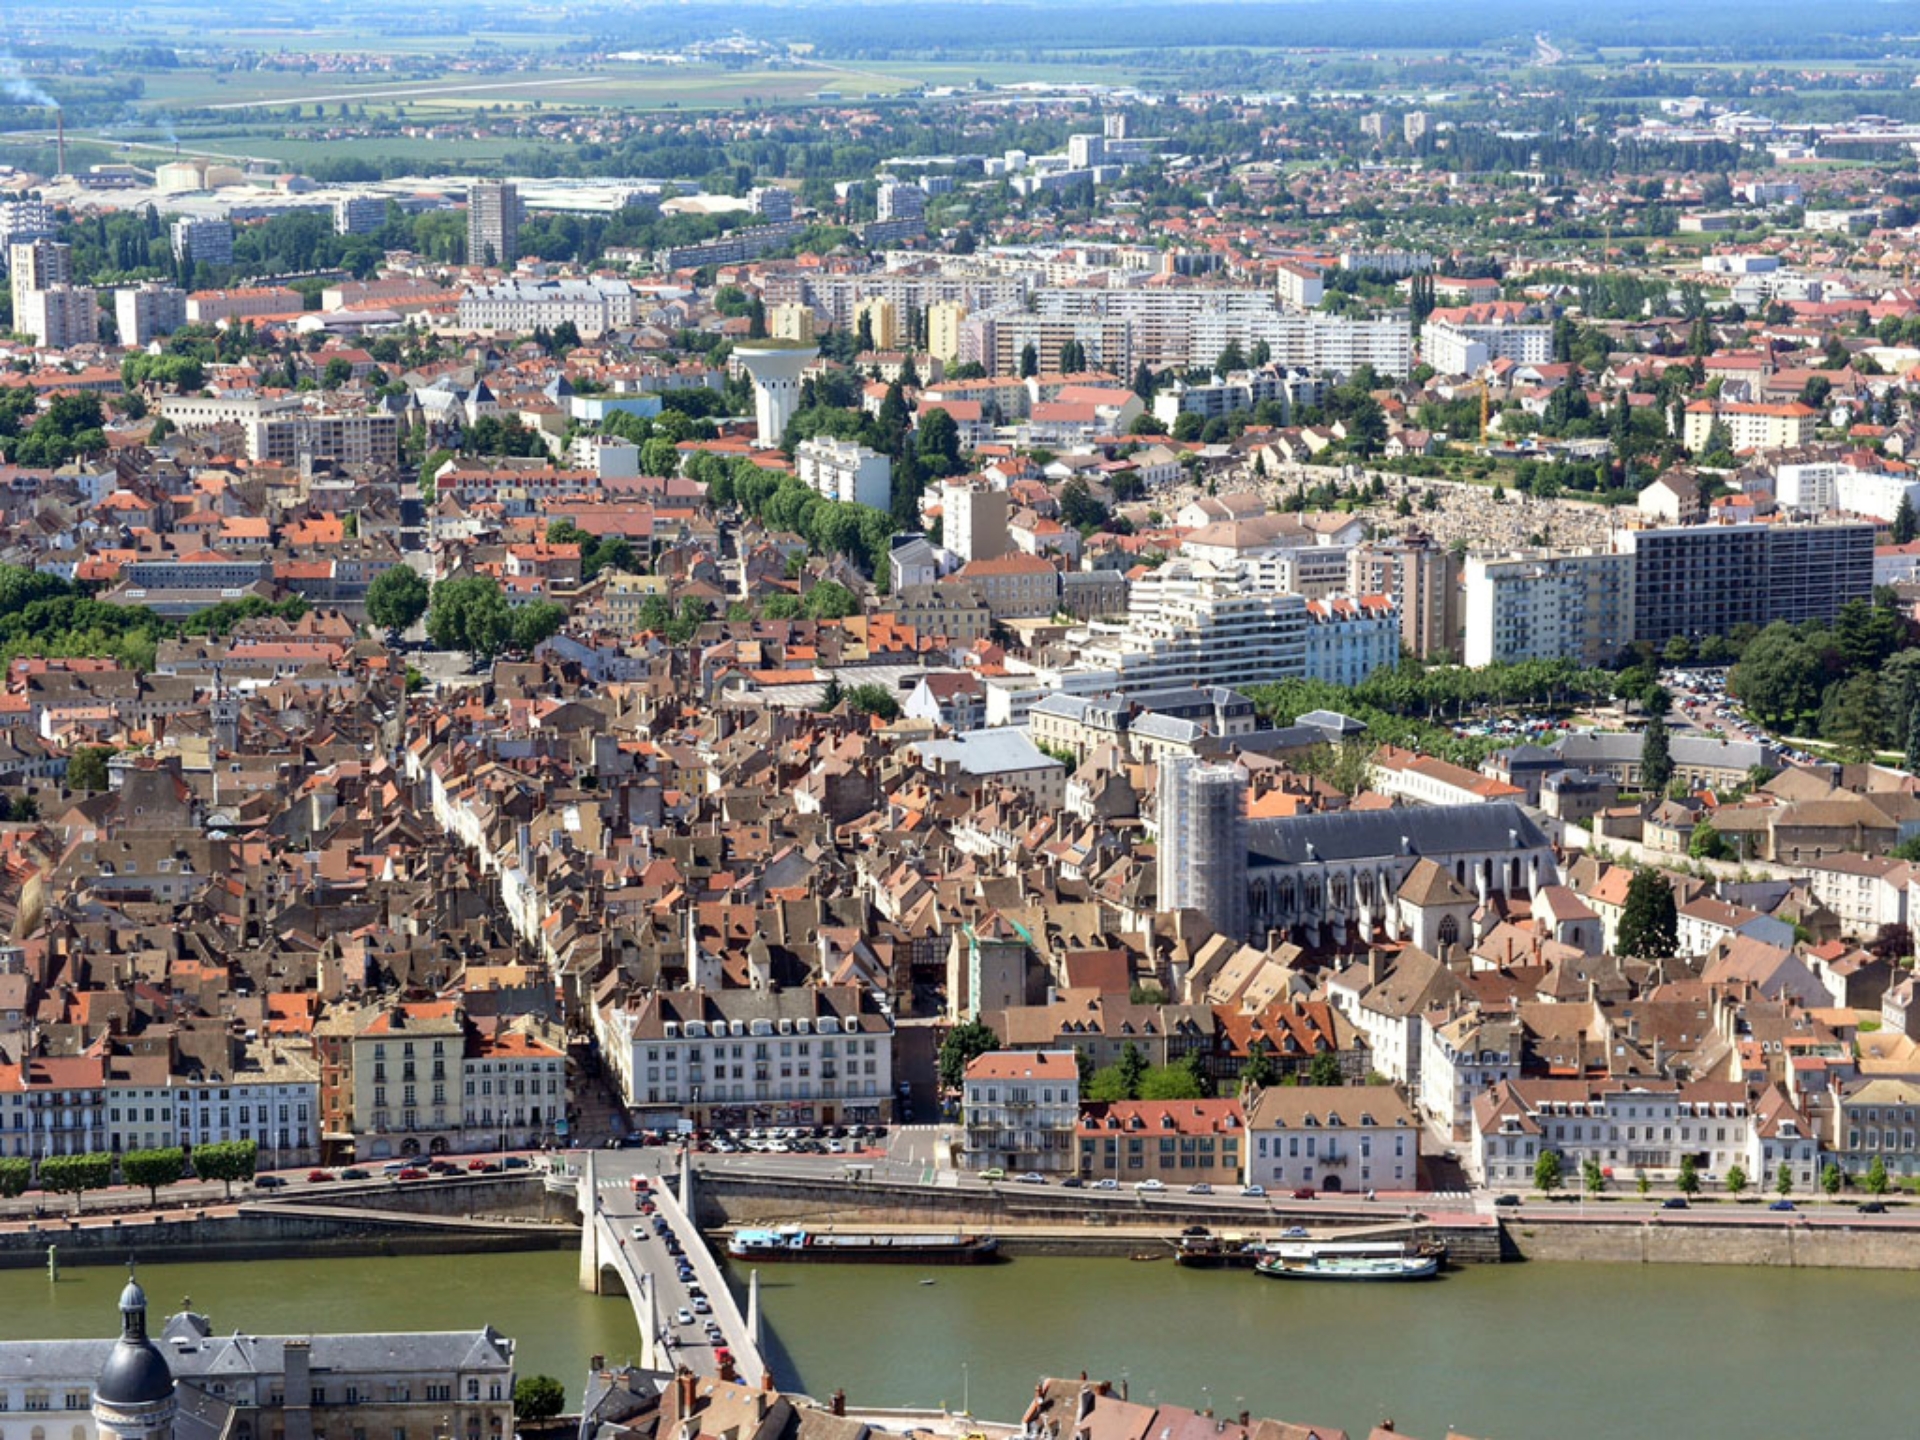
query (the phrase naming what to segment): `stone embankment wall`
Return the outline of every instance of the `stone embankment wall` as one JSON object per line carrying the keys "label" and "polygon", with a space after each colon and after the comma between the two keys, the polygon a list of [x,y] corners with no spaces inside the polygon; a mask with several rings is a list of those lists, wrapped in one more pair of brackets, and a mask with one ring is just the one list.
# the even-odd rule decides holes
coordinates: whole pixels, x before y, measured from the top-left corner
{"label": "stone embankment wall", "polygon": [[1920,1269],[1920,1225],[1810,1224],[1799,1218],[1785,1224],[1745,1221],[1715,1222],[1699,1220],[1676,1222],[1589,1218],[1543,1221],[1536,1219],[1507,1220],[1503,1228],[1518,1257],[1530,1260],[1652,1264],[1725,1264],[1814,1268]]}

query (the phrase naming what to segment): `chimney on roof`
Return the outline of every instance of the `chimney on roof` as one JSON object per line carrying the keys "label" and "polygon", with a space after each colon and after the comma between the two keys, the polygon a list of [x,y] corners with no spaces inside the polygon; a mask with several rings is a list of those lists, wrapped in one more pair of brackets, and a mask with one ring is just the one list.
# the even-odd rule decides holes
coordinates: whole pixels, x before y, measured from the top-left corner
{"label": "chimney on roof", "polygon": [[690,1416],[694,1407],[697,1385],[696,1377],[690,1369],[682,1366],[675,1372],[676,1418],[683,1420]]}
{"label": "chimney on roof", "polygon": [[846,1395],[843,1388],[835,1388],[830,1398],[830,1413],[837,1417],[844,1417],[846,1413]]}

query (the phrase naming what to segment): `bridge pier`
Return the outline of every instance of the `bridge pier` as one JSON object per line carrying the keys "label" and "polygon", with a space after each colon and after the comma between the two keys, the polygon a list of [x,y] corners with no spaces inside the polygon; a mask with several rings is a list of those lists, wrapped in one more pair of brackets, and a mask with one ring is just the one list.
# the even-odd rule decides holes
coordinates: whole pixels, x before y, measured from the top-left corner
{"label": "bridge pier", "polygon": [[581,1216],[581,1246],[578,1285],[581,1290],[596,1294],[602,1293],[598,1215],[600,1203],[597,1188],[595,1151],[589,1149],[584,1152],[578,1182],[577,1201]]}

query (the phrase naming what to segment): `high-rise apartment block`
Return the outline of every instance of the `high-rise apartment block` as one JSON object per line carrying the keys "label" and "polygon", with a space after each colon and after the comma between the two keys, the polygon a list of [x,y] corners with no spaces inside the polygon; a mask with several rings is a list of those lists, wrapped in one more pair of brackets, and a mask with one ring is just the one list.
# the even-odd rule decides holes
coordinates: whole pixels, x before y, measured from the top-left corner
{"label": "high-rise apartment block", "polygon": [[468,263],[510,266],[517,256],[517,239],[522,213],[518,188],[509,182],[478,181],[470,189],[468,198],[467,249]]}
{"label": "high-rise apartment block", "polygon": [[1674,636],[1728,635],[1738,625],[1762,627],[1775,621],[1833,620],[1847,601],[1871,598],[1875,526],[1859,523],[1831,525],[1696,525],[1627,531],[1620,547],[1633,558],[1634,638],[1661,647]]}
{"label": "high-rise apartment block", "polygon": [[170,231],[172,252],[177,263],[227,265],[233,262],[233,233],[230,223],[223,219],[197,219],[184,218],[174,221]]}
{"label": "high-rise apartment block", "polygon": [[29,290],[24,293],[22,308],[15,313],[15,327],[33,336],[37,345],[52,349],[64,349],[74,345],[95,343],[99,338],[99,311],[96,292],[92,288],[58,284],[46,288]]}
{"label": "high-rise apartment block", "polygon": [[72,280],[71,246],[47,238],[13,243],[8,250],[8,264],[13,311],[17,327],[25,308],[25,296],[30,291],[68,283]]}
{"label": "high-rise apartment block", "polygon": [[149,282],[136,286],[114,290],[114,311],[120,343],[127,346],[145,346],[156,338],[173,332],[187,323],[187,296],[184,290],[158,282]]}
{"label": "high-rise apartment block", "polygon": [[1506,556],[1475,556],[1467,559],[1464,662],[1471,666],[1536,659],[1571,659],[1590,666],[1610,663],[1633,639],[1633,557],[1600,549],[1569,552],[1528,552]]}

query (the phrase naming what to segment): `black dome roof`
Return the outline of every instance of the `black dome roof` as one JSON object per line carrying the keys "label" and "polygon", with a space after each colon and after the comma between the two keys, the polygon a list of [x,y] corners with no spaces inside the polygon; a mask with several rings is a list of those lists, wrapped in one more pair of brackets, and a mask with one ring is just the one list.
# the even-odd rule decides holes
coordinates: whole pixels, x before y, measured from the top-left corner
{"label": "black dome roof", "polygon": [[96,1397],[108,1406],[121,1407],[149,1405],[172,1399],[174,1382],[165,1358],[151,1342],[144,1339],[134,1340],[124,1337],[116,1343],[96,1383]]}

